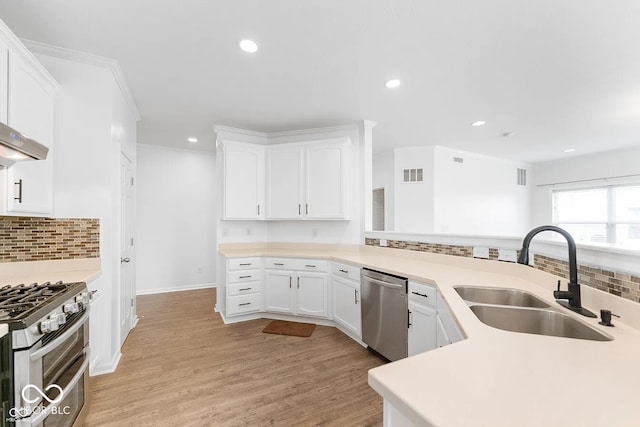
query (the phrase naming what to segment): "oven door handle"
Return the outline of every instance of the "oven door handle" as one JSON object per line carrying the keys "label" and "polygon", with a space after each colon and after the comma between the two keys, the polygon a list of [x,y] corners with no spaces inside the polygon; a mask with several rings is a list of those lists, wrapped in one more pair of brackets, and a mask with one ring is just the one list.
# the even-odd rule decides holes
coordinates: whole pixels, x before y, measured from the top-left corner
{"label": "oven door handle", "polygon": [[75,324],[65,331],[52,342],[37,350],[33,351],[30,355],[30,360],[35,361],[41,358],[45,355],[53,350],[63,343],[80,328],[83,327],[89,315],[88,309],[84,315],[77,320]]}
{"label": "oven door handle", "polygon": [[[77,384],[84,375],[89,363],[89,357],[87,357],[81,366],[81,367],[71,380],[66,388],[62,392],[63,399]],[[50,403],[45,409],[40,412],[35,416],[31,417],[30,421],[32,426],[36,426],[40,424],[48,415],[50,415],[55,405]]]}

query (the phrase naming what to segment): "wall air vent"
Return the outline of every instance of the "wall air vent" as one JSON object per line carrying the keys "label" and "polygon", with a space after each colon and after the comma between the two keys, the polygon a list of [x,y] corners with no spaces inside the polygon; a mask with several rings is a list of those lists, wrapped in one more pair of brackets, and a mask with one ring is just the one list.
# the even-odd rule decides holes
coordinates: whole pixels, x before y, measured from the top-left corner
{"label": "wall air vent", "polygon": [[403,183],[419,182],[423,182],[423,170],[424,169],[421,168],[417,169],[404,169],[403,172]]}
{"label": "wall air vent", "polygon": [[457,163],[463,163],[464,161],[465,160],[461,157],[453,157],[453,161]]}
{"label": "wall air vent", "polygon": [[526,169],[517,168],[517,185],[522,186],[526,186]]}

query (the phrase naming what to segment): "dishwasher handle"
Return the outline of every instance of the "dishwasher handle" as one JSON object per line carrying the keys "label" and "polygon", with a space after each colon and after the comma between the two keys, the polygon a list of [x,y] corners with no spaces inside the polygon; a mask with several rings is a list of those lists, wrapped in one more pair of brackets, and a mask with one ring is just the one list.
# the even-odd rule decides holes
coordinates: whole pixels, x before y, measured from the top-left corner
{"label": "dishwasher handle", "polygon": [[403,289],[404,291],[405,286],[399,284],[395,284],[383,281],[366,276],[363,276],[363,280],[372,282],[373,283],[386,287],[394,289]]}

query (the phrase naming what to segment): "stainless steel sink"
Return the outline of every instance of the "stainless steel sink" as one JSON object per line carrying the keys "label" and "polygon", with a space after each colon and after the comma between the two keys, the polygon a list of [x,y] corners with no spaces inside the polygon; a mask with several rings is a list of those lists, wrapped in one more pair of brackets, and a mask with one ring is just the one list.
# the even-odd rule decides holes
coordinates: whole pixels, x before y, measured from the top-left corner
{"label": "stainless steel sink", "polygon": [[612,339],[586,324],[560,312],[548,310],[508,307],[480,305],[472,305],[470,308],[480,321],[488,325],[499,329],[516,332],[571,338],[599,341],[611,341]]}
{"label": "stainless steel sink", "polygon": [[465,286],[458,286],[454,288],[459,295],[466,301],[485,304],[501,305],[527,307],[542,308],[547,308],[551,306],[543,300],[528,292],[516,289],[504,288],[479,287]]}

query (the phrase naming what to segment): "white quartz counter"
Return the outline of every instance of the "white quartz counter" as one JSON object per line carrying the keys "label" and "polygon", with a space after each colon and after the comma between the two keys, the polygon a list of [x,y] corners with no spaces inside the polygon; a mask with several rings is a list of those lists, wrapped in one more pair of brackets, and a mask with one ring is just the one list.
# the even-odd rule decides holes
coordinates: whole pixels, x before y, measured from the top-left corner
{"label": "white quartz counter", "polygon": [[[640,395],[640,370],[635,366],[640,358],[640,305],[584,286],[582,292],[583,305],[597,313],[604,307],[623,317],[614,321],[616,327],[610,328],[598,325],[598,320],[579,316],[558,306],[551,295],[559,278],[523,265],[382,248],[333,245],[320,246],[281,244],[250,248],[238,246],[222,247],[220,253],[226,257],[273,256],[308,258],[326,258],[394,273],[421,282],[436,284],[467,338],[460,342],[369,370],[369,384],[416,425],[451,426],[640,426],[640,412],[637,408],[637,400]],[[546,300],[553,306],[611,336],[614,341],[600,342],[509,332],[493,328],[480,322],[452,287],[457,285],[475,285],[524,289]]]}
{"label": "white quartz counter", "polygon": [[4,337],[8,332],[8,325],[6,324],[0,324],[0,338]]}
{"label": "white quartz counter", "polygon": [[100,276],[100,258],[86,258],[84,259],[59,260],[0,263],[0,287],[9,285],[14,286],[21,284],[43,283],[48,281],[54,283],[58,281],[69,282],[90,282]]}

